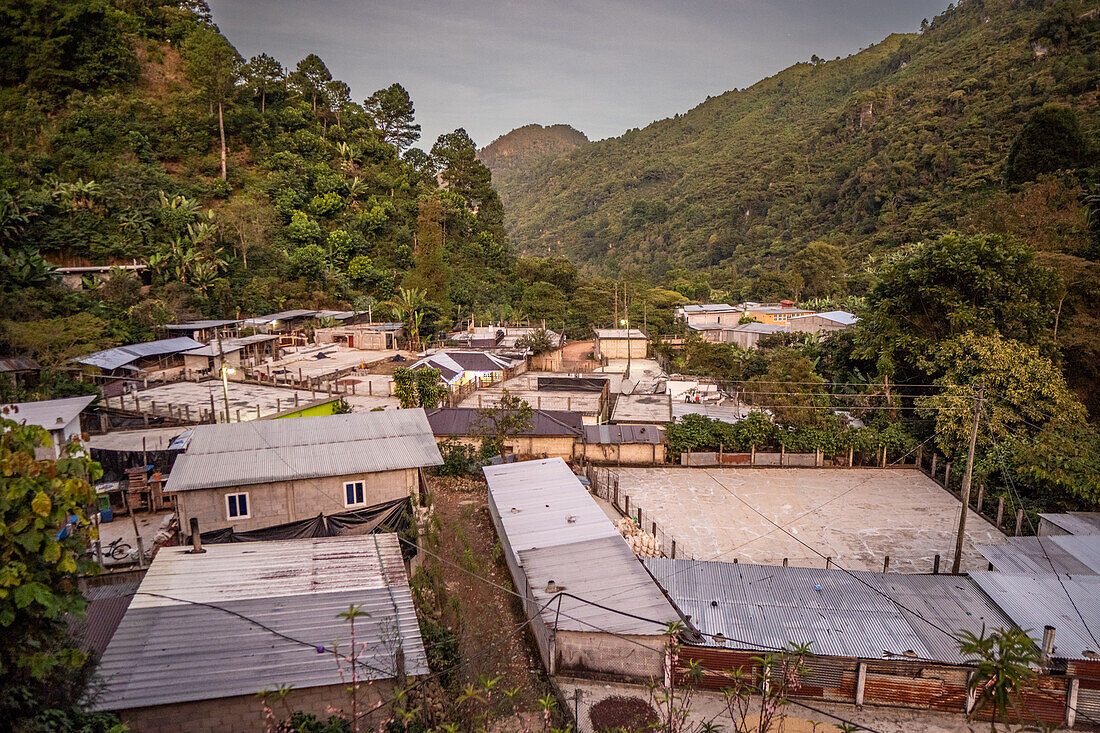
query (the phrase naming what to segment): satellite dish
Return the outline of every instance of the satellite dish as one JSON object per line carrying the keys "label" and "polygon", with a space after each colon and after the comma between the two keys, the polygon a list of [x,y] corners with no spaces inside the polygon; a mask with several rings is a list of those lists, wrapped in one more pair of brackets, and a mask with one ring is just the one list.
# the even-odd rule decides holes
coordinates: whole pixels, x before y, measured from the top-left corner
{"label": "satellite dish", "polygon": [[620,384],[620,393],[625,395],[629,395],[633,394],[634,388],[634,383],[630,380],[624,378]]}

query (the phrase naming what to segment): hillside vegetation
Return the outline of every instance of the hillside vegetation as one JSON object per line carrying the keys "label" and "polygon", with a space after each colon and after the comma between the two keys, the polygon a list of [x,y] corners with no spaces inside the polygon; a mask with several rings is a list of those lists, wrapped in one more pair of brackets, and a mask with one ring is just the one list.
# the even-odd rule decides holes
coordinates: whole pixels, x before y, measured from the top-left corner
{"label": "hillside vegetation", "polygon": [[560,155],[588,142],[587,136],[569,125],[559,124],[544,126],[536,124],[529,124],[506,133],[479,151],[478,158],[491,170],[497,187],[508,186],[515,172],[522,172],[542,157]]}
{"label": "hillside vegetation", "polygon": [[[954,228],[1005,229],[996,214],[1000,197],[1043,173],[1068,167],[1077,176],[1065,184],[1069,201],[1081,198],[1090,179],[1095,180],[1094,158],[1083,141],[1097,139],[1100,123],[1096,81],[1100,78],[1100,26],[1095,3],[1034,0],[964,0],[915,34],[894,35],[850,58],[797,64],[746,89],[722,94],[685,113],[608,140],[586,144],[564,156],[545,158],[499,181],[509,231],[520,251],[561,253],[575,259],[590,271],[660,274],[713,267],[712,283],[729,284],[747,273],[776,270],[811,241],[824,240],[841,248],[850,270],[857,271],[863,258]],[[1033,114],[1048,103],[1062,107],[1062,120],[1042,120],[1037,136],[1020,138]],[[1008,158],[1022,142],[1013,167]]]}

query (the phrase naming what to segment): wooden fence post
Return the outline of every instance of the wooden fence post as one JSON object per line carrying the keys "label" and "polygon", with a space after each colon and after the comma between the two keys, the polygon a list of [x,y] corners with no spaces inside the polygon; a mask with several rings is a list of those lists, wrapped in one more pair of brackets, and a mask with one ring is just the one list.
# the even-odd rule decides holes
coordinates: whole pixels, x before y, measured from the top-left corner
{"label": "wooden fence post", "polygon": [[1018,509],[1016,517],[1015,536],[1019,536],[1021,532],[1024,514],[1024,509]]}
{"label": "wooden fence post", "polygon": [[933,562],[933,574],[939,574],[939,570],[941,557],[940,554],[935,554]]}
{"label": "wooden fence post", "polygon": [[936,453],[933,452],[931,464],[930,475],[931,478],[935,479],[936,472],[937,466],[937,461],[938,457]]}
{"label": "wooden fence post", "polygon": [[979,486],[977,498],[976,511],[980,515],[982,507],[984,495],[984,484]]}

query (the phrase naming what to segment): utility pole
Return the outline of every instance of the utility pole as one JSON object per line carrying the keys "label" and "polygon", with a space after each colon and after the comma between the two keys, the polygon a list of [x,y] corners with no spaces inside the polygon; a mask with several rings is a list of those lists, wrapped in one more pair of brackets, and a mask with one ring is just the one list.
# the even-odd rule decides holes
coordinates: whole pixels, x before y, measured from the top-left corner
{"label": "utility pole", "polygon": [[630,380],[631,362],[631,337],[627,294],[625,281],[623,287],[623,309],[624,317],[621,322],[621,325],[625,326],[626,331],[627,351],[627,362],[626,379]]}
{"label": "utility pole", "polygon": [[982,386],[974,396],[974,412],[965,471],[961,489],[962,494],[961,498],[962,502],[959,525],[952,568],[952,574],[960,573],[961,557],[967,514],[969,506],[969,498],[977,435],[984,395],[984,386]]}
{"label": "utility pole", "polygon": [[225,356],[221,337],[219,333],[217,339],[220,363],[220,368],[223,386],[223,395],[225,407],[226,423],[230,422],[230,408],[228,394],[228,380],[227,376],[229,372],[228,366],[225,362]]}

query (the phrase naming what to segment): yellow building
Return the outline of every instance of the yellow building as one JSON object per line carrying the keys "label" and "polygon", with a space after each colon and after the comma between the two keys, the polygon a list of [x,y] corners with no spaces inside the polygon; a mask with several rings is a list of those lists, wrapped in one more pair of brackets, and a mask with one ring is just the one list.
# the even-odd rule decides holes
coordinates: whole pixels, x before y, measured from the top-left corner
{"label": "yellow building", "polygon": [[792,318],[813,315],[815,311],[797,308],[793,301],[785,300],[778,303],[764,303],[748,302],[740,304],[743,315],[760,323],[778,325],[788,324]]}

